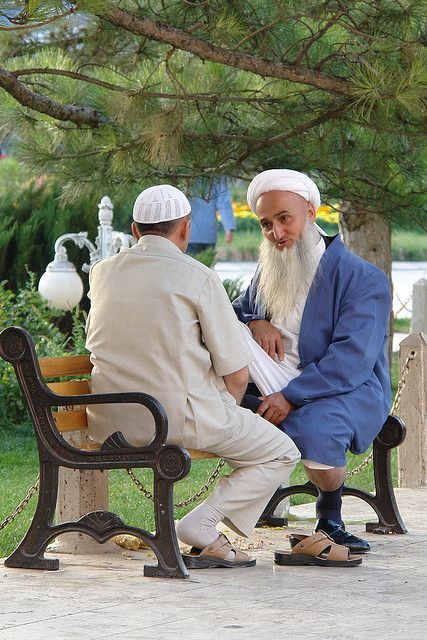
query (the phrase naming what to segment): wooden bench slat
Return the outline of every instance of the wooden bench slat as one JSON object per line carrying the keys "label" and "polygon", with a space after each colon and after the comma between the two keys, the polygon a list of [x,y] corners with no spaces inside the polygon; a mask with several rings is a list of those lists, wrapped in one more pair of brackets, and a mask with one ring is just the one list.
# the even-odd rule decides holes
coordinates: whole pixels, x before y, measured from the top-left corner
{"label": "wooden bench slat", "polygon": [[213,453],[202,451],[190,449],[188,449],[188,451],[190,455],[193,460],[198,459],[203,459],[218,458],[218,455]]}
{"label": "wooden bench slat", "polygon": [[87,429],[87,417],[85,409],[78,410],[69,410],[56,412],[52,412],[57,428],[59,432],[67,432],[76,431],[84,429]]}
{"label": "wooden bench slat", "polygon": [[89,394],[91,393],[90,384],[90,380],[72,380],[64,382],[58,382],[48,383],[47,385],[51,390],[57,394],[62,395],[67,395],[71,396],[74,395]]}
{"label": "wooden bench slat", "polygon": [[93,366],[88,355],[82,355],[78,356],[70,356],[46,358],[40,358],[39,362],[42,374],[44,378],[78,375],[85,375],[91,373]]}
{"label": "wooden bench slat", "polygon": [[101,444],[96,442],[88,443],[87,442],[83,444],[78,447],[83,450],[95,451],[99,451],[101,448]]}

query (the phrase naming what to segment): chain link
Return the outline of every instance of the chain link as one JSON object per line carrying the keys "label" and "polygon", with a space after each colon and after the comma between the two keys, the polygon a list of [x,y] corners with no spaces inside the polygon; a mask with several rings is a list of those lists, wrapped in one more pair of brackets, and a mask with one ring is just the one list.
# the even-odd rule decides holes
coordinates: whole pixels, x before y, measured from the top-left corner
{"label": "chain link", "polygon": [[36,479],[32,486],[29,489],[25,497],[21,502],[9,516],[7,516],[3,522],[0,522],[0,531],[8,525],[12,523],[24,510],[28,504],[34,494],[37,492],[39,484],[39,473]]}
{"label": "chain link", "polygon": [[206,483],[192,496],[188,499],[174,505],[178,508],[187,506],[191,504],[208,491],[209,487],[215,482],[222,468],[226,464],[224,459],[220,459],[215,469],[209,477]]}
{"label": "chain link", "polygon": [[410,367],[410,362],[414,359],[416,355],[416,351],[412,350],[407,356],[404,364],[400,373],[398,385],[391,409],[391,414],[399,415],[400,407],[401,396],[404,389],[406,385],[406,377]]}
{"label": "chain link", "polygon": [[412,309],[409,309],[407,305],[409,305],[408,304],[412,298],[412,293],[409,295],[405,302],[402,302],[401,298],[398,295],[396,291],[394,291],[394,294],[399,304],[401,305],[399,309],[395,312],[393,312],[395,317],[397,317],[401,312],[401,311],[405,310],[412,314]]}
{"label": "chain link", "polygon": [[[410,366],[410,362],[416,357],[416,351],[412,350],[407,356],[401,371],[397,389],[390,412],[392,414],[398,415],[400,408],[401,395],[406,385],[406,379]],[[220,459],[214,470],[209,477],[205,484],[202,485],[198,491],[189,498],[174,505],[177,508],[185,507],[193,503],[208,491],[210,487],[216,480],[225,464],[225,460]],[[24,510],[35,493],[37,492],[39,484],[39,474],[24,498],[9,516],[6,517],[0,524],[0,531],[15,520]],[[136,476],[133,469],[126,469],[127,473],[140,491],[148,500],[153,501],[154,497],[153,495]],[[347,478],[353,477],[372,462],[373,456],[372,450],[362,463],[346,474]]]}
{"label": "chain link", "polygon": [[[216,480],[222,468],[225,464],[225,460],[220,459],[214,470],[209,477],[205,484],[201,486],[199,490],[189,498],[174,505],[177,508],[185,507],[195,502],[200,497],[209,490],[209,488]],[[132,469],[126,469],[126,471],[136,486],[148,500],[153,501],[154,499],[153,494],[145,488],[144,484],[137,478]]]}
{"label": "chain link", "polygon": [[346,478],[349,478],[354,476],[359,473],[362,469],[368,466],[369,466],[373,459],[373,451],[371,451],[365,459],[365,460],[352,470],[347,472],[346,474]]}
{"label": "chain link", "polygon": [[[402,392],[406,385],[406,377],[410,367],[409,362],[415,358],[416,353],[413,349],[408,355],[402,368],[396,392],[390,412],[391,414],[398,415],[400,410],[400,403]],[[354,476],[371,463],[373,458],[373,451],[371,451],[362,463],[346,474],[346,479]]]}

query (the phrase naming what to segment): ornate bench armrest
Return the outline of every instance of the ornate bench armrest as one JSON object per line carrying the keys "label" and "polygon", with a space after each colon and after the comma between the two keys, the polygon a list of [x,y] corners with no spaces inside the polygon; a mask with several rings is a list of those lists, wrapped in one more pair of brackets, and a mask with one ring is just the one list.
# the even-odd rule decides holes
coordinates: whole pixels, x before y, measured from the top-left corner
{"label": "ornate bench armrest", "polygon": [[88,394],[76,396],[64,396],[55,394],[45,386],[46,402],[47,406],[67,406],[86,405],[109,404],[138,404],[146,407],[150,412],[153,417],[155,425],[155,432],[151,441],[142,447],[134,447],[127,442],[122,435],[122,443],[132,449],[135,453],[139,451],[146,452],[157,450],[159,446],[165,442],[168,434],[168,421],[166,413],[161,403],[152,396],[141,392],[112,393],[102,394]]}

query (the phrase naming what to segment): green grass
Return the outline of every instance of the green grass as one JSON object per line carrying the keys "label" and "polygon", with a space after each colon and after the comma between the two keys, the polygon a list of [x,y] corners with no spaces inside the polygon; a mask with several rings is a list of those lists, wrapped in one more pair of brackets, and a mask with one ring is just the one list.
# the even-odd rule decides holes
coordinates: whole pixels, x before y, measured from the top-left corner
{"label": "green grass", "polygon": [[392,260],[411,261],[427,261],[427,242],[425,233],[418,233],[410,231],[394,231],[392,237]]}
{"label": "green grass", "polygon": [[[258,249],[262,236],[259,229],[250,227],[250,229],[242,229],[235,232],[232,244],[225,244],[224,239],[224,234],[221,229],[218,235],[217,251],[218,249],[217,259],[230,261],[237,260],[257,260]],[[395,231],[392,237],[392,259],[395,261],[427,261],[427,242],[425,234],[403,231]],[[328,233],[330,229],[325,229]]]}
{"label": "green grass", "polygon": [[[0,522],[13,511],[16,506],[23,498],[36,477],[38,470],[38,459],[34,436],[29,434],[27,427],[22,427],[13,432],[0,433],[2,446],[0,452],[0,484],[2,491],[0,505]],[[124,470],[114,470],[109,473],[110,487],[110,509],[130,524],[152,530],[154,526],[152,506],[134,485]],[[217,464],[217,460],[193,461],[190,474],[175,485],[175,502],[180,502],[196,492],[205,482]],[[14,522],[0,531],[0,558],[9,555],[25,534],[33,515],[36,503],[35,495],[25,510]],[[371,464],[352,478],[350,484],[369,491],[375,489]],[[151,470],[137,470],[135,474],[152,490],[152,481]],[[301,463],[293,473],[291,480],[292,484],[298,484],[306,481]],[[365,459],[367,453],[360,456],[348,455],[348,469],[352,469]],[[314,501],[312,497],[300,494],[291,498],[291,504],[299,504]],[[395,393],[398,367],[397,357],[395,354],[392,365],[393,389]],[[397,454],[395,449],[392,455],[394,485],[397,479]],[[192,506],[175,510],[175,518],[180,518],[192,508]],[[220,473],[229,473],[229,469],[225,466]]]}
{"label": "green grass", "polygon": [[393,322],[394,332],[405,333],[410,333],[410,329],[411,319],[409,318],[394,318],[394,324]]}

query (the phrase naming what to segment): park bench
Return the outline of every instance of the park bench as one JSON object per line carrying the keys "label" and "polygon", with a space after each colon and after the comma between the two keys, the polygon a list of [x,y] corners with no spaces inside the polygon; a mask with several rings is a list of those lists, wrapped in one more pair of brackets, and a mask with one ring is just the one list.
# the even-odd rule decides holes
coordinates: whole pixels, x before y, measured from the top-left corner
{"label": "park bench", "polygon": [[[158,566],[144,566],[144,575],[186,578],[188,574],[180,554],[174,526],[173,509],[173,484],[189,474],[191,459],[216,458],[213,453],[190,450],[167,444],[167,417],[161,404],[153,397],[143,393],[112,393],[99,395],[91,394],[89,377],[92,366],[88,355],[37,359],[31,335],[25,330],[17,327],[9,327],[0,333],[0,356],[13,365],[35,429],[40,459],[40,478],[38,504],[30,527],[23,540],[5,562],[8,567],[57,570],[59,565],[58,560],[43,557],[47,546],[59,534],[74,532],[87,534],[101,544],[119,534],[129,534],[138,537],[150,546],[156,555]],[[58,490],[58,467],[85,470],[105,470],[117,468],[149,468],[153,469],[155,534],[140,528],[128,526],[116,515],[108,511],[98,510],[86,513],[77,520],[54,524]],[[345,485],[343,493],[361,498],[371,506],[378,516],[378,523],[366,523],[366,530],[377,533],[407,533],[399,513],[393,490],[391,466],[391,449],[402,443],[405,436],[404,423],[395,416],[389,416],[373,445],[373,461],[375,485],[375,494]],[[67,433],[87,430],[86,404],[131,403],[144,405],[152,414],[155,424],[154,438],[144,447],[132,447],[120,431],[113,434],[102,444],[91,442],[78,448],[66,441]],[[273,512],[283,499],[299,492],[317,496],[316,486],[309,482],[277,490],[261,516],[258,525],[279,526],[285,524],[285,520],[274,517]]]}

